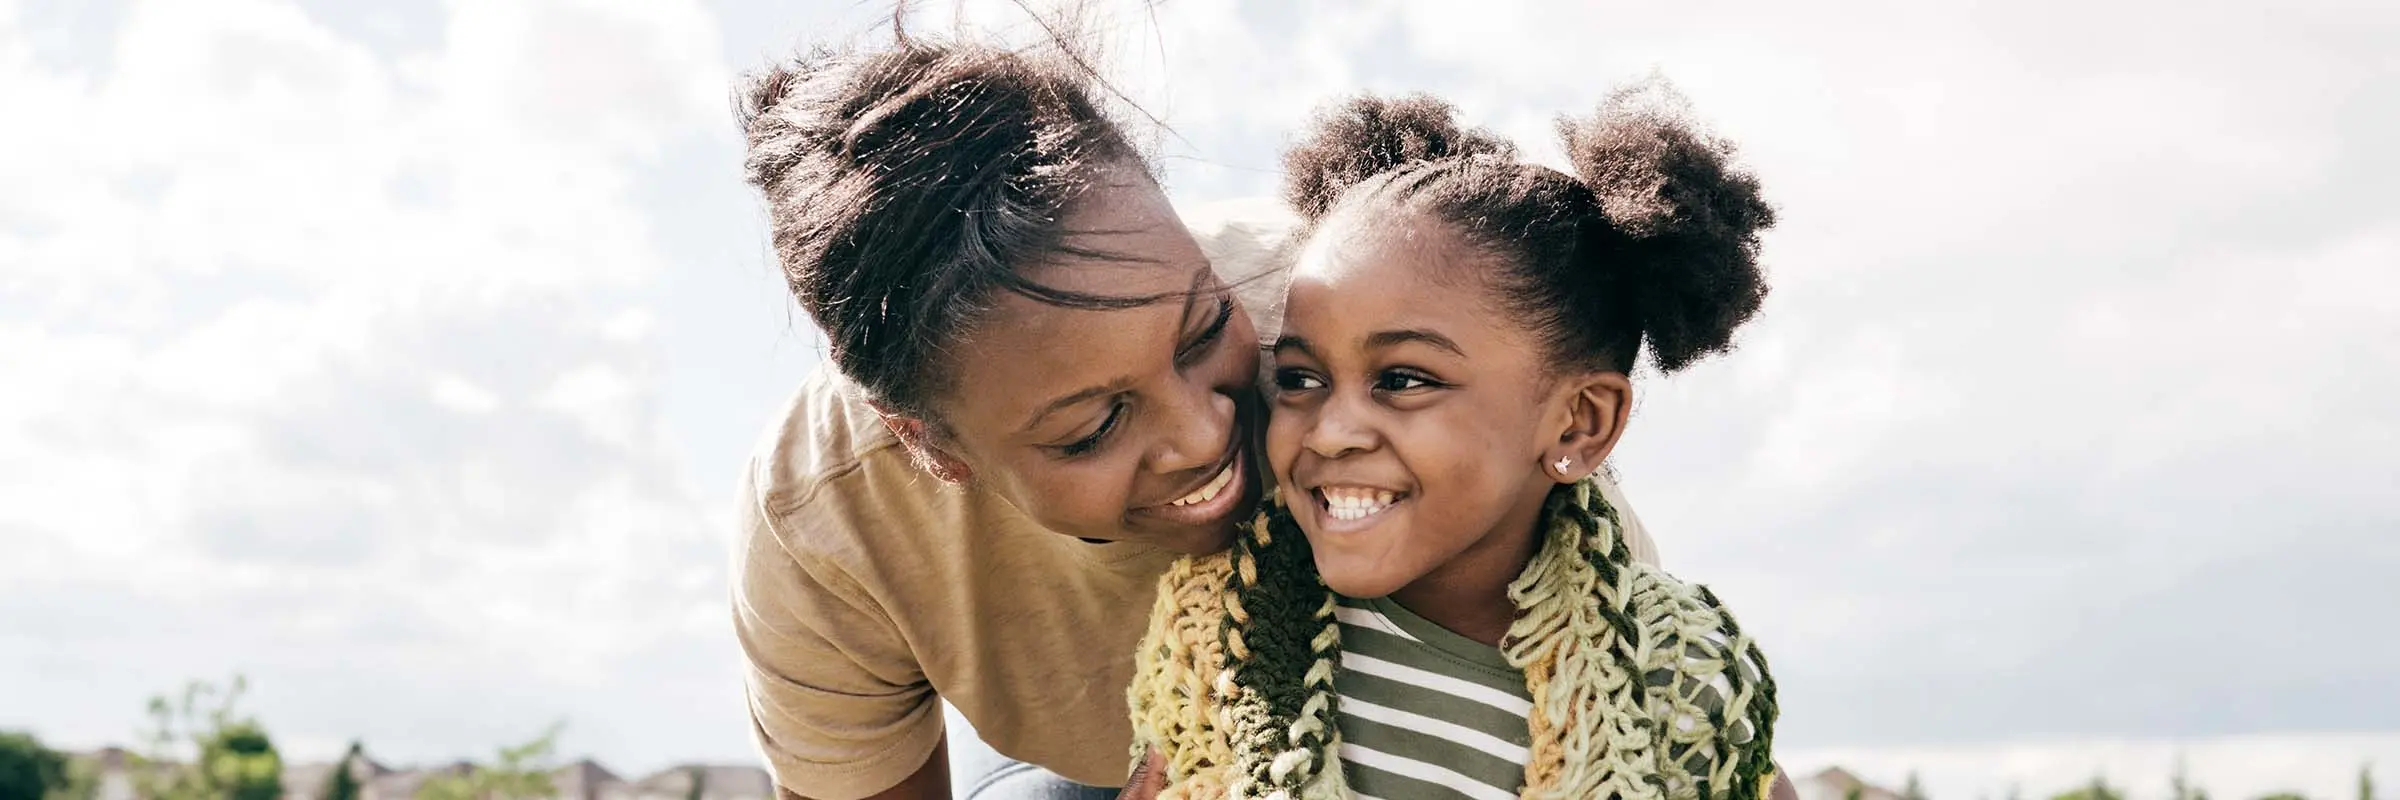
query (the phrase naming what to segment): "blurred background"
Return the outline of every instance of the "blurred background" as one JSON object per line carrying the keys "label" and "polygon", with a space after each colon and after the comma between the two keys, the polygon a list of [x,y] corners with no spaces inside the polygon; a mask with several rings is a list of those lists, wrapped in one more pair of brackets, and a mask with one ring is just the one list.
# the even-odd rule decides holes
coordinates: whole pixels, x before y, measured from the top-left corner
{"label": "blurred background", "polygon": [[[1774,293],[1737,353],[1668,380],[1650,376],[1616,469],[1673,571],[1714,584],[1769,648],[1782,688],[1781,760],[1804,775],[1835,765],[1883,787],[1951,800],[2047,797],[2104,780],[2130,798],[2359,797],[2362,767],[2400,780],[2400,97],[2400,8],[2385,2],[1733,2],[1124,0],[1106,23],[1117,84],[1168,127],[1154,136],[1168,189],[1195,224],[1273,215],[1278,153],[1315,104],[1349,91],[1433,91],[1545,160],[1560,160],[1550,121],[1656,69],[1755,166],[1783,217],[1765,244]],[[451,2],[0,0],[0,723],[63,751],[140,745],[148,697],[245,675],[243,704],[291,763],[330,761],[355,740],[386,765],[480,758],[563,723],[555,751],[637,777],[681,764],[753,764],[725,601],[734,481],[758,432],[817,361],[817,337],[783,292],[728,105],[734,76],[811,42],[876,28],[884,2],[723,0]],[[924,3],[926,16],[1023,32],[1013,2]]]}

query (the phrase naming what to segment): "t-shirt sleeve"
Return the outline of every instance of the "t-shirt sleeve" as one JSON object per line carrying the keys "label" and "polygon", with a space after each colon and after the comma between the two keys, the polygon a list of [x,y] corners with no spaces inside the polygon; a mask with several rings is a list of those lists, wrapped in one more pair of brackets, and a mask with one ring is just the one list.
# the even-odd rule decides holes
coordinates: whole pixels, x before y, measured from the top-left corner
{"label": "t-shirt sleeve", "polygon": [[745,656],[745,689],[753,733],[779,786],[817,800],[854,800],[888,789],[914,772],[932,754],[944,734],[940,704],[902,635],[856,581],[826,560],[791,546],[791,536],[811,533],[789,528],[828,524],[803,510],[779,518],[759,504],[753,469],[741,490],[742,545],[738,547],[733,604],[735,633]]}

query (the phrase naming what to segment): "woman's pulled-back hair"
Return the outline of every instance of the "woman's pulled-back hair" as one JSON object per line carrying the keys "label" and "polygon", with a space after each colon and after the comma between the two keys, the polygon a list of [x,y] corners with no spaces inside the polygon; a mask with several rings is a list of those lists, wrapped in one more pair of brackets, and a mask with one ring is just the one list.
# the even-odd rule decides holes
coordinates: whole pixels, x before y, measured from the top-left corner
{"label": "woman's pulled-back hair", "polygon": [[1659,369],[1672,373],[1704,356],[1731,348],[1733,331],[1756,313],[1767,290],[1757,262],[1758,233],[1774,222],[1754,177],[1732,165],[1731,144],[1695,131],[1672,89],[1656,81],[1617,91],[1590,118],[1561,120],[1559,127],[1578,177],[1516,160],[1513,147],[1485,131],[1460,129],[1451,106],[1426,95],[1395,99],[1361,96],[1320,113],[1310,135],[1286,155],[1286,200],[1312,225],[1326,218],[1368,209],[1421,213],[1444,222],[1482,253],[1496,256],[1492,278],[1509,311],[1532,327],[1563,365],[1629,372],[1645,340]]}
{"label": "woman's pulled-back hair", "polygon": [[1136,147],[1094,100],[1091,72],[1069,58],[1008,50],[989,44],[931,41],[902,33],[891,46],[868,51],[820,49],[748,76],[736,102],[748,147],[746,179],[764,194],[775,248],[790,291],[826,335],[836,366],[884,407],[909,416],[931,417],[930,399],[946,385],[939,375],[944,350],[979,321],[999,290],[1077,308],[1128,308],[1157,298],[1095,296],[1048,287],[1022,276],[1020,268],[1060,256],[1116,257],[1075,249],[1060,219],[1104,170],[1147,167]]}

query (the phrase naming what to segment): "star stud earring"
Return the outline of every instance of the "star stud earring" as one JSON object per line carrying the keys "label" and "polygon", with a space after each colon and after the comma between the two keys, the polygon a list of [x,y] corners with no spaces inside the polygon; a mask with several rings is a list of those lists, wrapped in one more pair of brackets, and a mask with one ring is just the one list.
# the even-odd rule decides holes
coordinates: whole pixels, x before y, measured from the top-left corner
{"label": "star stud earring", "polygon": [[1568,457],[1562,456],[1559,460],[1552,465],[1555,471],[1564,475],[1572,463],[1572,459]]}

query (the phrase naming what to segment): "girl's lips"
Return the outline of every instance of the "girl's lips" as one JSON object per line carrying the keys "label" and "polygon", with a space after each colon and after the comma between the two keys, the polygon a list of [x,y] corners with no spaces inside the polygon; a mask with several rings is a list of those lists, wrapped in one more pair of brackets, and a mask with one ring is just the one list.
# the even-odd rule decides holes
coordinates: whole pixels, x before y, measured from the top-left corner
{"label": "girl's lips", "polygon": [[1306,490],[1306,496],[1316,534],[1357,534],[1372,528],[1388,518],[1404,504],[1414,498],[1407,492],[1359,486],[1328,485]]}

